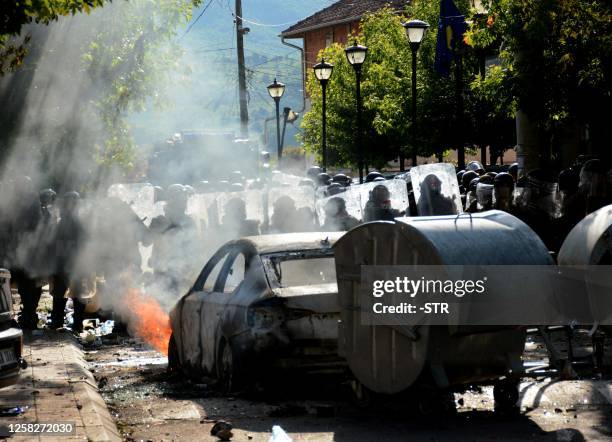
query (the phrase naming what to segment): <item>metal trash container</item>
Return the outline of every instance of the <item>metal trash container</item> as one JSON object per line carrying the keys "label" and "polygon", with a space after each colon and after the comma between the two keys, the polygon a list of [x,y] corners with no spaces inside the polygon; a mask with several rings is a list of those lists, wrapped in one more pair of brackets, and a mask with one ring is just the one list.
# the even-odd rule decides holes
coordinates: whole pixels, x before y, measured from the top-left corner
{"label": "metal trash container", "polygon": [[573,228],[565,239],[559,252],[557,260],[559,265],[608,265],[612,264],[612,205],[608,205],[588,215]]}
{"label": "metal trash container", "polygon": [[395,394],[421,382],[441,388],[462,384],[481,382],[521,371],[526,329],[518,327],[419,326],[416,334],[411,333],[412,327],[372,326],[361,326],[359,304],[361,277],[360,265],[554,265],[553,261],[541,240],[526,224],[510,214],[498,210],[476,214],[409,218],[398,218],[393,222],[375,222],[364,224],[348,232],[334,245],[341,315],[339,330],[339,353],[346,358],[349,366],[358,381],[376,393]]}
{"label": "metal trash container", "polygon": [[[590,214],[580,221],[570,232],[564,241],[558,255],[557,260],[559,266],[607,265],[612,265],[612,205],[608,205]],[[606,325],[600,326],[600,329],[604,331],[607,335],[612,335],[612,326]]]}

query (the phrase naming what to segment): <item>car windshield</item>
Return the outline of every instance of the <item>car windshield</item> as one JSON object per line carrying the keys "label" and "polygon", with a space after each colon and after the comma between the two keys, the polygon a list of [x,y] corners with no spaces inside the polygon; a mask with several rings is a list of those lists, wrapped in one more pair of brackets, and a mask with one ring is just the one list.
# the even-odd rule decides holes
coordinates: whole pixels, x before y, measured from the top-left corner
{"label": "car windshield", "polygon": [[292,253],[290,254],[275,255],[269,257],[270,265],[274,277],[281,287],[289,287],[304,286],[322,284],[336,283],[336,277],[335,264],[333,256],[328,255],[301,253]]}

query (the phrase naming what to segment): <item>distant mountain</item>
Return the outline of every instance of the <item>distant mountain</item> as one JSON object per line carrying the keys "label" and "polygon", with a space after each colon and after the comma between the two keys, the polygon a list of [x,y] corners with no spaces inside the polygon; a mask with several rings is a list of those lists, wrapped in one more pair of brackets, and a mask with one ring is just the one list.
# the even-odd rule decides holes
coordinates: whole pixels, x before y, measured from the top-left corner
{"label": "distant mountain", "polygon": [[[233,0],[204,0],[200,8],[194,12],[192,22],[177,34],[185,53],[170,90],[172,108],[162,111],[150,110],[133,118],[133,126],[137,140],[142,143],[153,143],[164,139],[174,132],[186,129],[224,130],[237,132],[239,120],[236,50]],[[266,86],[276,77],[288,86],[280,107],[288,106],[298,110],[302,104],[300,56],[298,51],[282,44],[278,34],[292,24],[333,3],[329,0],[243,0],[243,25],[251,30],[245,37],[245,56],[248,76],[250,131],[251,138],[256,138],[262,133],[264,119],[274,115],[274,103],[267,93]],[[293,144],[294,128],[288,126],[286,145]],[[191,72],[187,76],[181,72],[186,68]],[[291,40],[295,44],[302,44],[301,40]],[[198,18],[202,10],[207,7],[206,11]]]}

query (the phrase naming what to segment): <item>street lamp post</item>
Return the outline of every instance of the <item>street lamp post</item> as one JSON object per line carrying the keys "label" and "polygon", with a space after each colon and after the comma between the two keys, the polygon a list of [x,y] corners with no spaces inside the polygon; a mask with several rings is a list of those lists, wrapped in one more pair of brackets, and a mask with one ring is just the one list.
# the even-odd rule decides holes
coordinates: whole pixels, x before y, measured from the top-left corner
{"label": "street lamp post", "polygon": [[361,73],[362,67],[367,54],[367,47],[360,45],[355,41],[353,45],[345,49],[346,56],[349,62],[354,68],[356,75],[356,91],[357,113],[357,125],[356,140],[358,155],[358,162],[360,183],[364,183],[363,182],[364,157],[362,135],[362,116],[361,89],[360,91]]}
{"label": "street lamp post", "polygon": [[[428,23],[420,20],[412,20],[403,24],[410,46],[412,54],[412,116],[413,147],[412,158],[412,166],[417,166],[416,141],[416,131],[417,95],[417,53],[422,40],[424,37],[427,30],[430,26]],[[400,163],[403,163],[403,156],[400,156]]]}
{"label": "street lamp post", "polygon": [[323,167],[323,172],[327,172],[327,166],[328,158],[327,154],[326,131],[326,87],[333,71],[333,64],[327,63],[323,57],[320,63],[313,66],[313,69],[316,77],[320,82],[322,89],[322,145]]}
{"label": "street lamp post", "polygon": [[274,99],[276,108],[276,117],[277,139],[277,149],[278,165],[280,170],[282,158],[282,149],[281,144],[280,125],[279,102],[284,93],[285,89],[285,84],[277,82],[277,79],[275,78],[273,83],[267,86],[268,92],[270,96]]}

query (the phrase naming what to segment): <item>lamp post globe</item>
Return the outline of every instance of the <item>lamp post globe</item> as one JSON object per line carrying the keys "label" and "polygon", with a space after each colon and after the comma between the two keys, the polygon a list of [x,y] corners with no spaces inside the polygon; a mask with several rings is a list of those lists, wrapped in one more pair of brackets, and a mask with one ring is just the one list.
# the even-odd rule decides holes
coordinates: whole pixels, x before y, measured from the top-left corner
{"label": "lamp post globe", "polygon": [[334,65],[330,63],[326,62],[324,58],[322,58],[321,61],[313,66],[314,73],[316,78],[321,82],[329,80],[332,74]]}
{"label": "lamp post globe", "polygon": [[280,99],[283,95],[285,90],[285,84],[279,82],[278,83],[276,78],[275,78],[273,83],[267,86],[268,92],[270,96],[271,97],[276,100]]}
{"label": "lamp post globe", "polygon": [[360,69],[365,61],[367,53],[367,47],[359,44],[355,41],[353,45],[345,48],[345,52],[347,59],[352,66],[356,69]]}
{"label": "lamp post globe", "polygon": [[408,40],[412,44],[420,44],[424,37],[427,31],[430,26],[428,23],[421,20],[411,20],[403,24]]}

